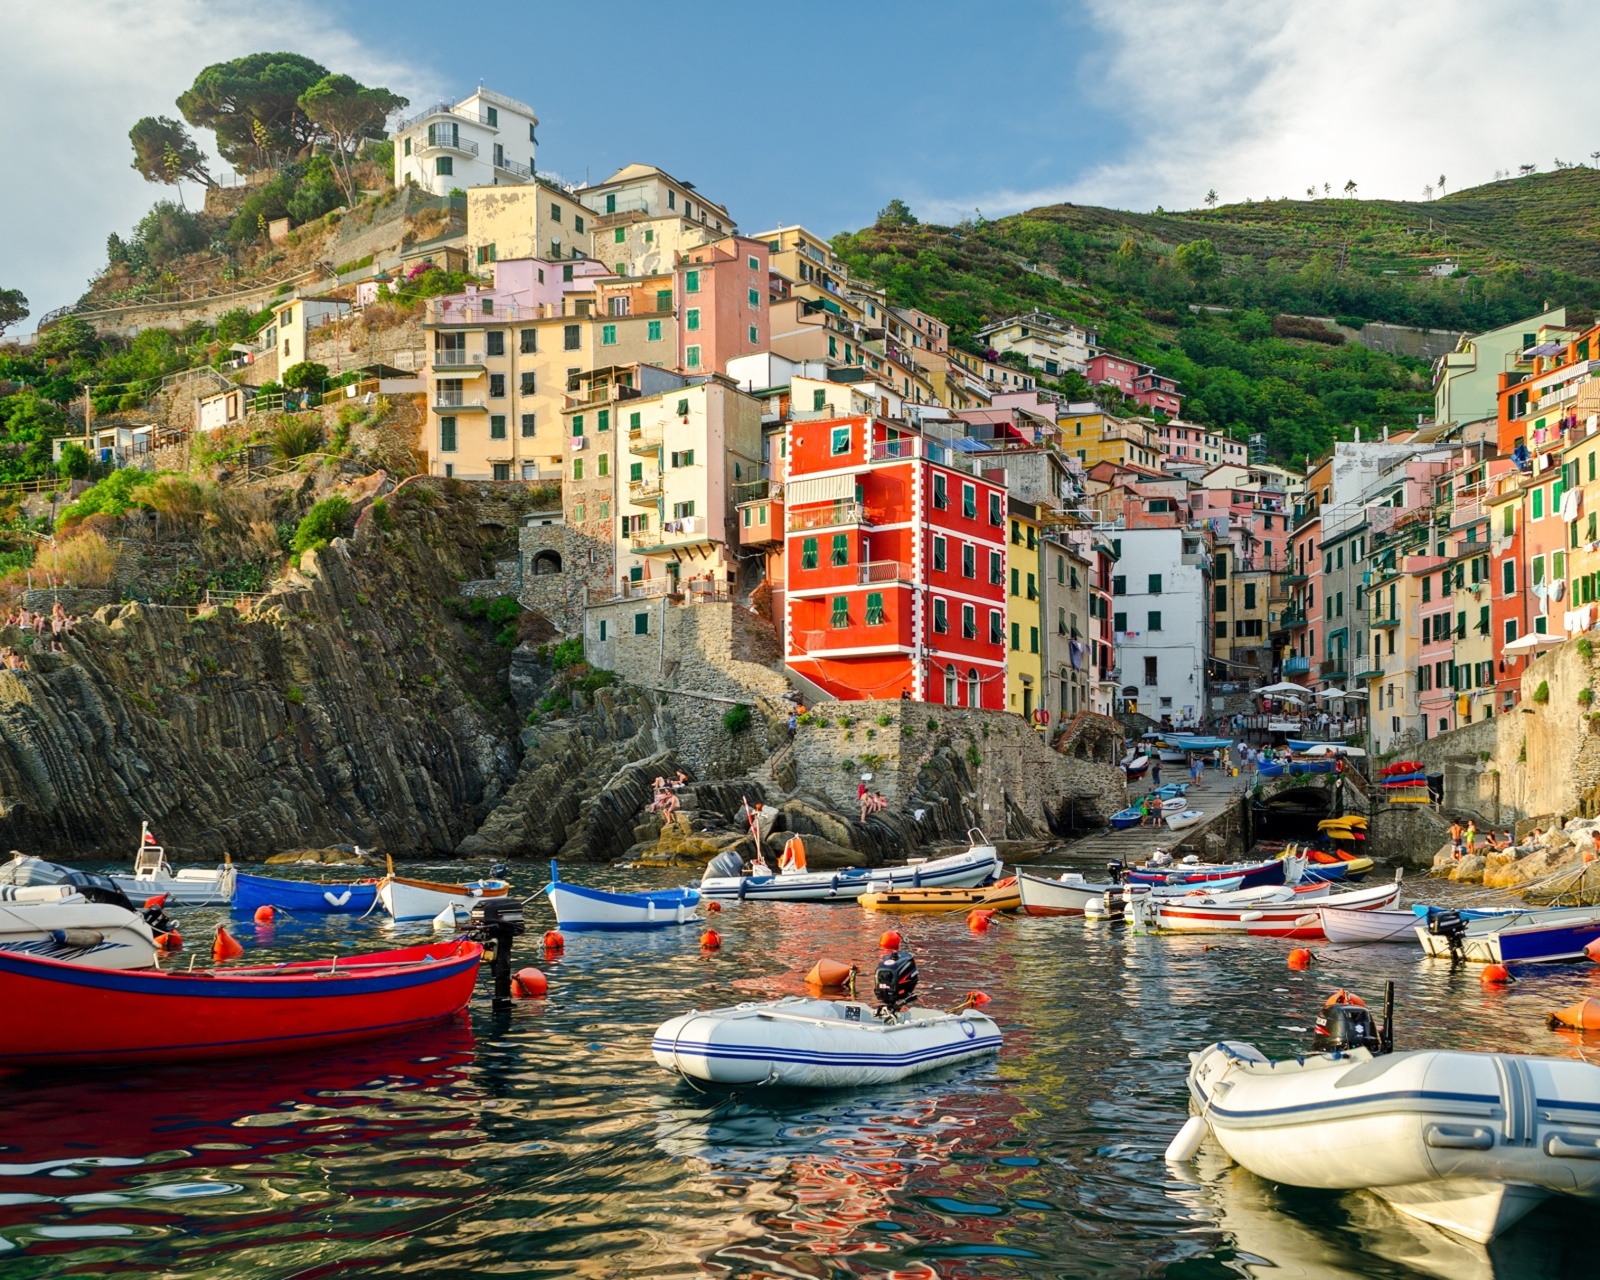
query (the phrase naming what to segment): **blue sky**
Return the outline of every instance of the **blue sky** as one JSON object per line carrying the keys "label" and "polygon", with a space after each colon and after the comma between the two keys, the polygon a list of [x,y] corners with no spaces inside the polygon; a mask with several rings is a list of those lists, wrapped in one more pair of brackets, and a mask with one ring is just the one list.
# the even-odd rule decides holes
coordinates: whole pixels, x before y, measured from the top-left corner
{"label": "blue sky", "polygon": [[[106,234],[127,231],[166,189],[149,186],[129,168],[128,127],[142,115],[175,113],[173,99],[207,63],[265,49],[291,49],[423,103],[486,85],[530,102],[541,117],[539,164],[577,182],[636,160],[657,163],[724,203],[747,231],[797,221],[824,235],[859,226],[895,195],[929,219],[951,223],[978,208],[990,217],[1064,200],[1136,209],[1197,207],[1212,187],[1224,202],[1292,196],[1355,179],[1361,194],[1415,200],[1444,173],[1451,191],[1527,162],[1585,161],[1599,148],[1600,78],[1564,76],[1559,91],[1522,61],[1508,74],[1506,50],[1528,48],[1532,12],[1492,0],[1340,0],[1013,0],[1005,5],[928,0],[818,0],[798,6],[716,0],[465,6],[406,0],[22,0],[0,5],[0,44],[10,55],[0,85],[0,165],[9,178],[0,210],[0,287],[22,287],[36,315],[76,297],[103,262]],[[1589,0],[1549,0],[1537,17],[1539,39],[1577,50],[1600,42],[1600,7]]]}

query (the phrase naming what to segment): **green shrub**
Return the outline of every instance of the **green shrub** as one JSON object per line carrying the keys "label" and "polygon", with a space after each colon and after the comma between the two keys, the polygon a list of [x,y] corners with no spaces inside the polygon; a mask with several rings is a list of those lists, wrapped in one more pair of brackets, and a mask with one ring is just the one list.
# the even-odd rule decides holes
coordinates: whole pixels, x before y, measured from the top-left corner
{"label": "green shrub", "polygon": [[939,726],[936,718],[930,717],[927,722],[927,728],[929,732],[937,732]]}
{"label": "green shrub", "polygon": [[977,767],[981,765],[981,757],[975,743],[969,743],[966,753],[966,757],[968,761],[973,767]]}
{"label": "green shrub", "polygon": [[571,637],[556,644],[550,649],[550,658],[552,669],[557,672],[585,661],[583,639],[581,635]]}
{"label": "green shrub", "polygon": [[854,759],[847,758],[841,761],[841,770],[847,773],[853,773],[856,768],[856,763]]}
{"label": "green shrub", "polygon": [[1577,697],[1577,703],[1582,707],[1586,708],[1593,704],[1595,697],[1595,693],[1593,689],[1589,687],[1585,687],[1578,692]]}
{"label": "green shrub", "polygon": [[591,671],[579,680],[573,686],[586,693],[592,693],[599,689],[615,685],[619,681],[616,672],[600,669]]}
{"label": "green shrub", "polygon": [[1549,699],[1549,689],[1547,681],[1541,681],[1532,694],[1532,700],[1537,703],[1542,704],[1548,703]]}
{"label": "green shrub", "polygon": [[324,441],[320,421],[314,417],[296,416],[281,419],[270,433],[270,441],[274,457],[281,461],[288,461],[310,454],[319,448]]}
{"label": "green shrub", "polygon": [[297,555],[325,545],[334,538],[348,532],[352,505],[346,497],[336,494],[317,502],[297,526],[290,550]]}
{"label": "green shrub", "polygon": [[797,716],[797,725],[811,725],[817,723],[816,718],[808,712]]}
{"label": "green shrub", "polygon": [[849,728],[852,722],[850,717],[846,716],[839,716],[836,720],[837,726],[841,728]]}
{"label": "green shrub", "polygon": [[123,515],[131,506],[137,505],[139,500],[135,495],[136,491],[151,484],[155,478],[154,473],[125,467],[116,471],[87,490],[61,513],[62,521],[75,517],[80,518],[95,514]]}
{"label": "green shrub", "polygon": [[88,453],[81,445],[69,442],[62,447],[61,455],[56,465],[57,473],[64,478],[82,479],[88,476],[93,466],[93,462]]}
{"label": "green shrub", "polygon": [[381,497],[374,500],[371,506],[372,517],[374,522],[381,530],[388,531],[393,527],[392,513],[386,498]]}
{"label": "green shrub", "polygon": [[892,722],[892,717],[887,713],[881,713],[877,718],[877,724],[881,727],[889,727]]}
{"label": "green shrub", "polygon": [[1580,656],[1587,660],[1593,657],[1593,645],[1591,640],[1586,636],[1580,636],[1575,643],[1575,647]]}
{"label": "green shrub", "polygon": [[748,731],[752,723],[752,716],[750,707],[741,703],[730,708],[722,718],[723,727],[728,733],[736,735]]}
{"label": "green shrub", "polygon": [[287,689],[284,695],[287,701],[295,705],[302,705],[304,701],[304,696],[303,692],[299,687],[291,685]]}
{"label": "green shrub", "polygon": [[521,612],[521,606],[515,597],[509,596],[503,596],[495,599],[487,605],[486,615],[490,621],[499,624],[503,624],[519,619]]}
{"label": "green shrub", "polygon": [[320,389],[329,376],[329,368],[319,362],[303,361],[286,369],[282,377],[282,381],[285,387],[298,390],[313,389]]}

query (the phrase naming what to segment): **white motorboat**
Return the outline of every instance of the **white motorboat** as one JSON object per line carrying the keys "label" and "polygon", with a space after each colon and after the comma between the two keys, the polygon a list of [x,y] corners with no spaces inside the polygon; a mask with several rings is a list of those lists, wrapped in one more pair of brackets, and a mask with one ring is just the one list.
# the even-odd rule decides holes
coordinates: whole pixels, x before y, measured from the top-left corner
{"label": "white motorboat", "polygon": [[507,895],[510,886],[505,880],[489,879],[463,884],[450,884],[395,877],[391,858],[388,867],[388,874],[377,883],[378,901],[395,921],[434,920],[447,910],[456,907],[469,911],[473,903],[483,898]]}
{"label": "white motorboat", "polygon": [[111,874],[111,880],[135,905],[156,896],[165,896],[167,906],[195,906],[224,905],[230,903],[235,886],[235,871],[227,855],[223,865],[211,870],[185,868],[174,872],[167,861],[164,849],[149,831],[149,823],[141,824],[140,844],[136,854],[133,876]]}
{"label": "white motorboat", "polygon": [[1260,886],[1221,893],[1198,890],[1180,897],[1159,899],[1153,903],[1154,925],[1164,931],[1250,933],[1254,924],[1284,922],[1290,926],[1309,913],[1314,920],[1318,900],[1328,897],[1329,885],[1325,882],[1297,886],[1277,885]]}
{"label": "white motorboat", "polygon": [[1203,820],[1204,816],[1202,811],[1186,808],[1178,812],[1174,812],[1164,808],[1163,815],[1166,824],[1172,831],[1180,831],[1193,826]]}
{"label": "white motorboat", "polygon": [[[1068,871],[1055,880],[1023,872],[1017,874],[1023,914],[1039,916],[1084,914],[1091,902],[1104,903],[1106,893],[1112,893],[1120,903],[1126,890],[1136,894],[1153,894],[1156,898],[1179,897],[1192,891],[1192,885],[1155,885],[1123,883],[1118,881],[1090,882],[1080,873]],[[1208,882],[1207,889],[1218,893],[1236,890],[1242,886],[1242,876],[1227,880]]]}
{"label": "white motorboat", "polygon": [[1246,1043],[1220,1043],[1192,1056],[1189,1083],[1195,1115],[1169,1150],[1169,1158],[1182,1159],[1209,1130],[1229,1157],[1263,1179],[1293,1186],[1340,1190],[1370,1189],[1410,1216],[1485,1244],[1554,1193],[1600,1202],[1600,1066],[1559,1058],[1439,1050],[1381,1053],[1366,1045],[1273,1062]]}
{"label": "white motorboat", "polygon": [[1476,913],[1435,911],[1425,920],[1415,921],[1415,933],[1428,956],[1463,959],[1475,963],[1499,963],[1563,961],[1583,958],[1587,946],[1600,937],[1600,907],[1578,907],[1518,912],[1512,914],[1471,918]]}
{"label": "white motorboat", "polygon": [[1246,930],[1250,935],[1309,940],[1321,940],[1325,938],[1320,912],[1326,904],[1346,913],[1363,913],[1394,908],[1398,904],[1401,891],[1401,874],[1397,872],[1394,880],[1390,883],[1331,893],[1303,910],[1294,905],[1281,909],[1271,908],[1264,911],[1260,917],[1246,920]]}
{"label": "white motorboat", "polygon": [[544,888],[555,912],[559,929],[571,931],[628,931],[651,930],[702,922],[696,911],[700,901],[700,894],[693,887],[630,893],[613,892],[577,885],[560,880],[556,863],[551,861],[551,880]]}
{"label": "white motorboat", "polygon": [[0,951],[42,958],[93,968],[123,970],[153,967],[157,962],[157,949],[151,927],[138,912],[112,903],[90,901],[69,884],[16,887],[0,885]]}
{"label": "white motorboat", "polygon": [[811,901],[852,900],[867,892],[881,893],[894,889],[944,887],[974,887],[1001,877],[1003,865],[995,846],[976,842],[967,850],[956,855],[886,868],[847,868],[834,871],[806,871],[740,875],[742,865],[737,854],[728,850],[710,861],[697,888],[701,897],[728,900]]}

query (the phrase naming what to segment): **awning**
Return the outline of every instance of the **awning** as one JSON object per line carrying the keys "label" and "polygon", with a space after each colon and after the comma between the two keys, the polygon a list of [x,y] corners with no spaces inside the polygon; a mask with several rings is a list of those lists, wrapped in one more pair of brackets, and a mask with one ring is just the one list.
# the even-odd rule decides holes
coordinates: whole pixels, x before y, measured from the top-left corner
{"label": "awning", "polygon": [[814,502],[852,500],[855,496],[855,478],[853,474],[844,473],[833,476],[792,479],[786,483],[786,499],[790,509]]}

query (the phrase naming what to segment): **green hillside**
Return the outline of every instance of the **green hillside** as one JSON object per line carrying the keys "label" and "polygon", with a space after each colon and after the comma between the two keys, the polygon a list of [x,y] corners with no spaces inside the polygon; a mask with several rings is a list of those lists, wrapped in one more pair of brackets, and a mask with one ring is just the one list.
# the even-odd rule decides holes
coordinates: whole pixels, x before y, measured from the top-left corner
{"label": "green hillside", "polygon": [[[1140,214],[1072,205],[1050,206],[1003,219],[943,227],[919,224],[894,205],[872,227],[834,240],[853,271],[886,286],[893,300],[920,307],[949,322],[958,344],[974,349],[971,335],[987,321],[1036,306],[1098,328],[1104,346],[1147,360],[1181,381],[1189,398],[1185,416],[1241,433],[1263,431],[1275,456],[1295,461],[1360,427],[1398,426],[1432,410],[1427,363],[1373,352],[1279,317],[1307,315],[1471,331],[1509,322],[1557,303],[1588,311],[1600,298],[1600,170],[1577,168],[1497,182],[1424,203],[1333,198],[1269,201],[1185,212]],[[1459,266],[1455,276],[1436,278],[1428,269],[1448,259]]]}

